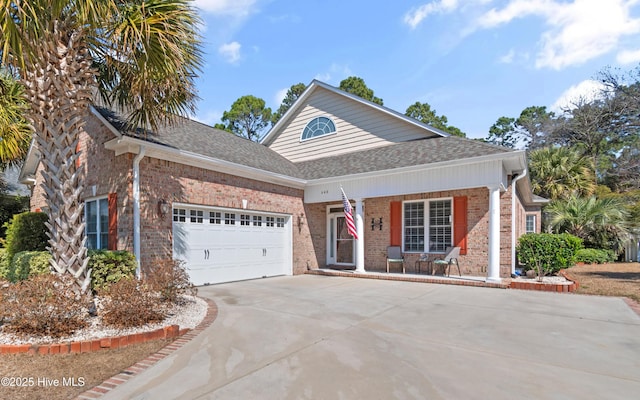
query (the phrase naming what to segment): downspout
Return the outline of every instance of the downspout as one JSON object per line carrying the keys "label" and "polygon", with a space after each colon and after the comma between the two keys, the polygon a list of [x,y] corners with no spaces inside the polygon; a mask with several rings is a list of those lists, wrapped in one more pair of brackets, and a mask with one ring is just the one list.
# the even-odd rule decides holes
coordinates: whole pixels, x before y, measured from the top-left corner
{"label": "downspout", "polygon": [[516,183],[527,175],[527,169],[524,169],[523,173],[522,173],[512,180],[512,244],[511,265],[511,274],[515,274],[516,260],[516,200],[517,196],[516,189]]}
{"label": "downspout", "polygon": [[133,161],[133,237],[133,249],[136,262],[136,275],[139,279],[141,276],[141,251],[140,244],[141,240],[140,221],[140,174],[139,165],[145,154],[145,146],[140,146],[139,151]]}

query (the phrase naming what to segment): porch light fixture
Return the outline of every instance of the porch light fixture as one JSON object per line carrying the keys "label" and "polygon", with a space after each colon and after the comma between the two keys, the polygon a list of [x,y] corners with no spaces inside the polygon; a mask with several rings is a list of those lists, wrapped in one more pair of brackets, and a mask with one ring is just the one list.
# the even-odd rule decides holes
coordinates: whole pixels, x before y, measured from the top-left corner
{"label": "porch light fixture", "polygon": [[169,211],[170,206],[169,205],[166,201],[165,199],[162,199],[158,201],[157,208],[158,215],[161,219],[164,218]]}
{"label": "porch light fixture", "polygon": [[372,218],[371,223],[371,227],[372,231],[375,230],[375,227],[378,227],[380,231],[381,229],[382,231],[383,221],[381,216],[377,222],[375,218]]}

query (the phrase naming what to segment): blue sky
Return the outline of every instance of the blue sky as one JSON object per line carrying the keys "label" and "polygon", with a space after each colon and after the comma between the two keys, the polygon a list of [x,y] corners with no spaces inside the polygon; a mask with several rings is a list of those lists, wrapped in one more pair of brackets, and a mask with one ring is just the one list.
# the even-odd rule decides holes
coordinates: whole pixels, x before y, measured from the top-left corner
{"label": "blue sky", "polygon": [[545,106],[556,110],[578,95],[588,96],[598,85],[592,78],[607,65],[627,72],[640,64],[640,0],[421,0],[375,1],[353,0],[194,0],[204,22],[203,33],[206,64],[197,82],[201,99],[195,119],[214,125],[237,98],[250,94],[264,99],[275,112],[289,86],[300,82],[308,84],[315,78],[337,87],[342,79],[352,75],[361,77],[386,106],[403,113],[407,107],[417,101],[429,103],[436,111],[473,138],[486,137],[490,126],[501,116],[516,117],[527,106]]}

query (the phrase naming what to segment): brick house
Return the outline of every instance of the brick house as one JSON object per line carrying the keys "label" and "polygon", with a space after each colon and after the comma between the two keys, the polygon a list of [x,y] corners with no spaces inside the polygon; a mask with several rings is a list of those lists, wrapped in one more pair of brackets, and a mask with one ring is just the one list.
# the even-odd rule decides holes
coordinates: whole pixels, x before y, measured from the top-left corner
{"label": "brick house", "polygon": [[[494,282],[514,272],[516,238],[528,231],[540,232],[540,210],[544,200],[532,195],[524,152],[451,136],[387,108],[365,100],[315,80],[259,144],[190,120],[143,135],[126,129],[118,115],[102,107],[93,107],[78,149],[85,178],[85,214],[87,242],[90,247],[133,250],[143,269],[152,268],[155,260],[174,257],[185,261],[195,284],[214,283],[267,276],[302,273],[306,270],[329,266],[385,271],[387,245],[402,246],[409,273],[421,253],[441,254],[450,245],[461,246],[460,264],[464,274],[481,275]],[[32,148],[21,172],[22,181],[32,185],[31,209],[44,209],[38,152]],[[347,235],[340,188],[351,198],[359,240]]]}

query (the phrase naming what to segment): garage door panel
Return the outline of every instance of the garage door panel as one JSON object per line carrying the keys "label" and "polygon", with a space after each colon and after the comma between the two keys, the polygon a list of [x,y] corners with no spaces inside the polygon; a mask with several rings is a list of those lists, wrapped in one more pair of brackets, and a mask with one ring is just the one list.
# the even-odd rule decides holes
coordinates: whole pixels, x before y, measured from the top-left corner
{"label": "garage door panel", "polygon": [[[287,274],[291,274],[291,261],[292,257],[290,217],[269,215],[241,210],[205,210],[201,213],[194,211],[187,205],[182,213],[187,215],[182,221],[179,217],[180,212],[174,212],[174,257],[185,261],[191,279],[194,284],[217,283]],[[235,214],[235,224],[225,223],[225,215]],[[215,223],[210,223],[209,214],[220,215],[220,219],[212,219]],[[190,215],[204,215],[201,219],[189,219]],[[242,221],[248,221],[247,225],[240,224],[242,214],[250,217],[242,217]],[[276,218],[280,226],[275,225]]]}

